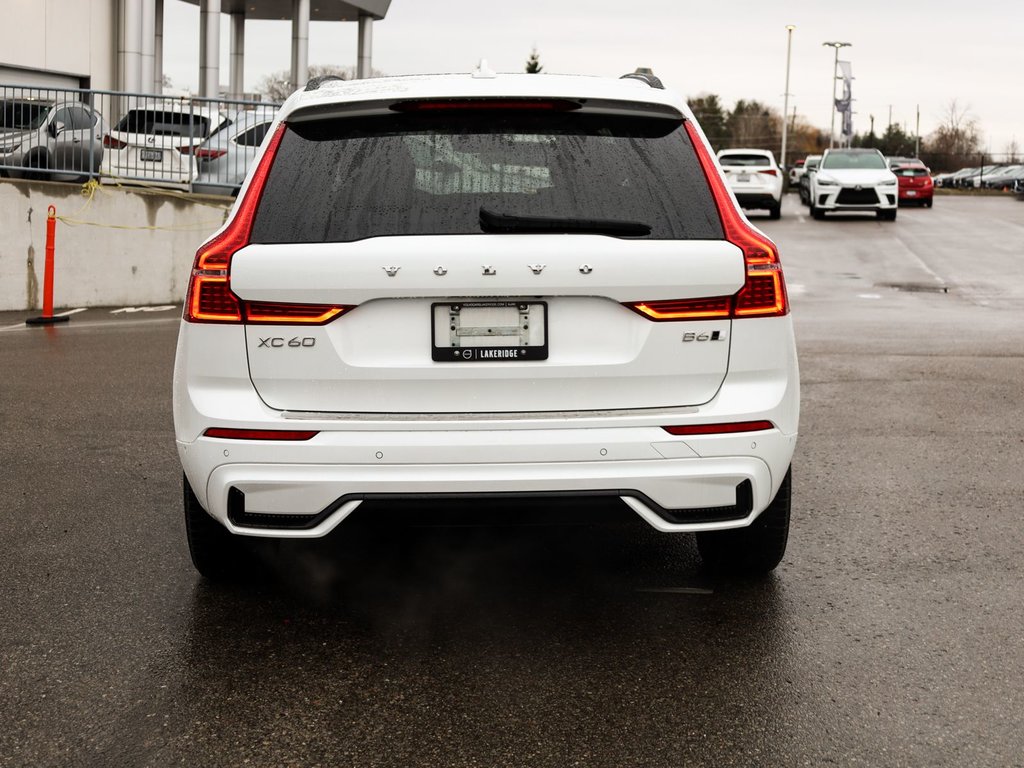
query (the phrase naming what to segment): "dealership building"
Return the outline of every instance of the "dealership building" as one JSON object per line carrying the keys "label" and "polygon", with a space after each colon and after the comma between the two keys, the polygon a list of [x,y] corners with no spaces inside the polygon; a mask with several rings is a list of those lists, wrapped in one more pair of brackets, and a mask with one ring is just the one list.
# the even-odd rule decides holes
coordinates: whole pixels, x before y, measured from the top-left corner
{"label": "dealership building", "polygon": [[199,96],[217,96],[221,90],[220,51],[222,22],[230,25],[227,97],[242,98],[246,20],[286,20],[291,22],[291,81],[297,87],[307,80],[309,21],[352,22],[357,25],[358,47],[356,67],[357,77],[368,77],[371,71],[373,21],[384,19],[391,0],[170,0],[8,0],[2,5],[7,33],[0,55],[0,83],[53,88],[87,88],[135,93],[162,93],[163,57],[164,41],[164,4],[186,2],[200,7],[199,24],[195,31],[199,41]]}

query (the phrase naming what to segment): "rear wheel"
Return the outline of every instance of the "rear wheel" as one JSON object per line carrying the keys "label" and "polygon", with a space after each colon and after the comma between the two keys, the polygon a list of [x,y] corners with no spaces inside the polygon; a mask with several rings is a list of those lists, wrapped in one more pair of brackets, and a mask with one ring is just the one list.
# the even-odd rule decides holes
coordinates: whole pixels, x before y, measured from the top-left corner
{"label": "rear wheel", "polygon": [[781,219],[781,201],[769,207],[769,215],[771,219],[776,220]]}
{"label": "rear wheel", "polygon": [[924,202],[925,207],[931,208],[933,204],[933,203],[932,199],[929,199]]}
{"label": "rear wheel", "polygon": [[25,180],[45,180],[48,176],[49,161],[47,155],[43,152],[35,152],[25,159],[24,165],[27,169],[24,174]]}
{"label": "rear wheel", "polygon": [[230,533],[201,506],[186,477],[183,476],[183,494],[184,510],[187,538],[191,557],[196,570],[203,576],[211,580],[227,580],[241,575],[250,563],[249,557],[240,538]]}
{"label": "rear wheel", "polygon": [[766,574],[775,568],[781,561],[786,549],[788,538],[791,503],[791,470],[789,468],[773,501],[749,527],[731,530],[702,532],[696,534],[698,549],[706,569],[718,574],[736,576],[754,576]]}

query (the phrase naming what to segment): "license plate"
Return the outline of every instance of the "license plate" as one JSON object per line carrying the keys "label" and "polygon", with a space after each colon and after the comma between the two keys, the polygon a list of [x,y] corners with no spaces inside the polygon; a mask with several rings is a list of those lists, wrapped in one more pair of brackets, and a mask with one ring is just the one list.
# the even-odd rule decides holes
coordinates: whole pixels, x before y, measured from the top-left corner
{"label": "license plate", "polygon": [[913,190],[909,190],[906,192],[907,196],[912,197],[917,195],[917,192]]}
{"label": "license plate", "polygon": [[502,362],[544,360],[548,358],[547,327],[547,306],[545,302],[521,301],[495,301],[491,302],[432,303],[432,360],[439,362]]}
{"label": "license plate", "polygon": [[163,150],[147,149],[140,149],[140,159],[143,161],[149,161],[162,162],[163,158]]}
{"label": "license plate", "polygon": [[751,178],[750,174],[740,174],[735,177],[738,182],[750,182]]}

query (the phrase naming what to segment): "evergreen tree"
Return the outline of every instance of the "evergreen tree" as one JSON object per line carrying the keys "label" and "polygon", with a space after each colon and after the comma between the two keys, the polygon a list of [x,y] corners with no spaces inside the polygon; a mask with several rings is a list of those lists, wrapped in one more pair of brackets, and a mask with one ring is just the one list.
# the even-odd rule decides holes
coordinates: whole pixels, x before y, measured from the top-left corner
{"label": "evergreen tree", "polygon": [[539,54],[535,46],[531,52],[526,64],[525,72],[531,74],[540,74],[544,67],[540,64],[539,58]]}
{"label": "evergreen tree", "polygon": [[728,132],[726,128],[726,113],[717,94],[704,93],[688,100],[689,106],[712,146],[716,151],[724,147],[728,137]]}

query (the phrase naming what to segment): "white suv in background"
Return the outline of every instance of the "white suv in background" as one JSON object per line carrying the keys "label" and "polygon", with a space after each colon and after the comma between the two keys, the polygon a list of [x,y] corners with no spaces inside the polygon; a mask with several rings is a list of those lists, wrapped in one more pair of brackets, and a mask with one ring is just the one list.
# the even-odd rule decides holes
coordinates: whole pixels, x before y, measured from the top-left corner
{"label": "white suv in background", "polygon": [[764,209],[769,211],[770,218],[779,219],[781,215],[781,204],[783,184],[782,173],[771,151],[758,149],[723,149],[718,152],[718,160],[731,189],[743,209]]}
{"label": "white suv in background", "polygon": [[875,149],[829,149],[824,152],[817,172],[810,177],[809,192],[810,211],[813,218],[822,220],[826,212],[853,212],[862,211],[875,212],[879,220],[896,221],[898,201],[898,179],[881,153]]}
{"label": "white suv in background", "polygon": [[173,397],[177,446],[184,471],[184,510],[191,555],[198,571],[210,578],[236,575],[246,559],[246,537],[324,537],[367,499],[472,501],[614,496],[660,532],[695,532],[706,565],[725,572],[763,573],[775,567],[785,552],[790,512],[790,463],[797,438],[799,393],[793,329],[778,250],[736,207],[704,136],[683,99],[651,77],[534,76],[473,74],[311,83],[282,106],[226,223],[196,254],[176,354]]}

